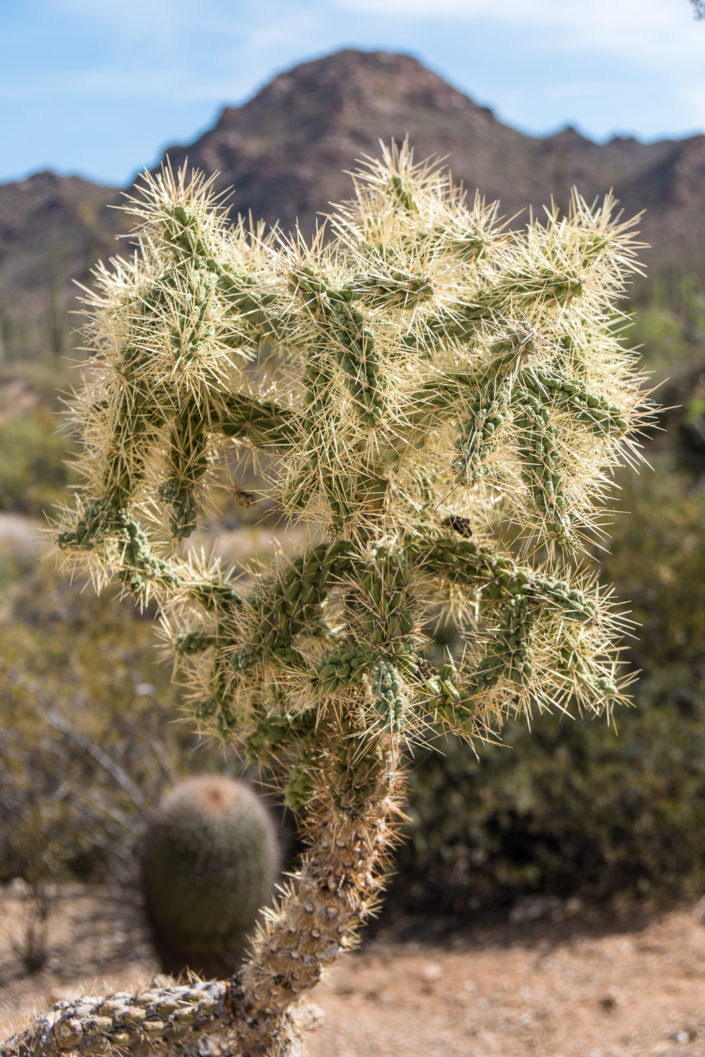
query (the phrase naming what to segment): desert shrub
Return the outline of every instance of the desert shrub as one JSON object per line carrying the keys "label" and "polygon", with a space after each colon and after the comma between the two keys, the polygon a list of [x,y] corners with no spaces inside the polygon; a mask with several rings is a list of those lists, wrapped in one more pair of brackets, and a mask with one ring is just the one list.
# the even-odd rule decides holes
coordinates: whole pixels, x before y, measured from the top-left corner
{"label": "desert shrub", "polygon": [[67,487],[75,479],[68,461],[72,451],[72,444],[66,436],[57,432],[58,419],[46,408],[40,407],[20,416],[10,418],[0,425],[0,511],[14,511],[37,516],[61,499]]}
{"label": "desert shrub", "polygon": [[71,586],[51,570],[33,565],[5,567],[4,586],[0,586],[0,881],[20,876],[33,883],[40,877],[100,880],[134,875],[138,838],[147,810],[155,804],[167,784],[190,771],[224,767],[224,754],[201,745],[188,727],[178,722],[179,693],[169,682],[170,672],[157,655],[151,617],[127,601],[82,591],[80,581]]}
{"label": "desert shrub", "polygon": [[536,722],[532,735],[516,725],[506,731],[504,745],[483,751],[481,759],[469,764],[450,741],[440,746],[445,754],[426,758],[412,774],[410,839],[400,853],[400,874],[390,896],[390,905],[420,910],[434,907],[461,914],[480,906],[501,906],[525,894],[577,895],[600,901],[619,895],[656,897],[690,895],[701,890],[705,876],[705,850],[702,839],[705,813],[705,730],[701,705],[698,716],[677,711],[657,696],[657,686],[639,687],[638,711],[621,717],[618,736],[598,723],[577,724],[545,716]]}
{"label": "desert shrub", "polygon": [[653,437],[658,447],[673,451],[679,465],[698,476],[705,474],[705,281],[701,275],[676,276],[666,274],[644,288],[638,298],[638,309],[629,326],[629,339],[641,347],[662,405],[658,425],[667,430],[667,437],[657,434]]}

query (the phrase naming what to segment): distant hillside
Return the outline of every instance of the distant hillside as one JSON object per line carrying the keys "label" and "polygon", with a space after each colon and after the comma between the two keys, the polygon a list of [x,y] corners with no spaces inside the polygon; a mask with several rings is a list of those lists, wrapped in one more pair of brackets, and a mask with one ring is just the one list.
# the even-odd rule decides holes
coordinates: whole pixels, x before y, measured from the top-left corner
{"label": "distant hillside", "polygon": [[[343,174],[363,154],[376,153],[378,140],[410,138],[419,159],[432,155],[446,156],[454,173],[471,191],[478,187],[488,199],[500,199],[504,216],[548,202],[552,195],[563,204],[573,184],[589,199],[613,187],[628,215],[648,209],[642,224],[643,237],[654,246],[645,259],[653,275],[666,266],[705,269],[705,136],[647,144],[619,136],[600,146],[570,128],[548,137],[531,137],[513,130],[408,55],[345,50],[278,75],[244,107],[224,107],[214,127],[190,145],[169,148],[168,155],[177,166],[187,159],[190,165],[221,173],[219,185],[235,187],[234,209],[291,227],[297,217],[304,231],[311,232],[317,213],[350,194],[349,178]],[[57,312],[57,292],[65,279],[84,277],[91,260],[117,250],[111,234],[125,223],[119,214],[105,207],[119,200],[118,191],[73,178],[39,173],[24,181],[0,185],[0,316],[8,343],[25,335],[30,346],[49,330],[52,310]]]}

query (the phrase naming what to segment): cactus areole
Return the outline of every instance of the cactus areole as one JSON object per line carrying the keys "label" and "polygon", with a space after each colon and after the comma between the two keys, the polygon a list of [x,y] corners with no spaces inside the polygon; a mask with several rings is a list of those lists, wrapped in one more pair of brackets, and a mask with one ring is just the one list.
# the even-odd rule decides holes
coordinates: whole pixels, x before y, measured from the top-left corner
{"label": "cactus areole", "polygon": [[[597,530],[614,467],[636,455],[636,438],[649,413],[635,354],[622,346],[617,302],[636,263],[633,224],[617,217],[610,197],[589,207],[576,193],[565,216],[555,208],[511,231],[479,197],[471,202],[436,163],[415,164],[410,149],[391,147],[353,174],[355,197],[335,208],[313,244],[239,223],[231,228],[208,179],[166,169],[147,177],[126,208],[137,216],[135,256],[98,269],[89,304],[93,367],[74,407],[84,440],[83,481],[57,540],[62,553],[101,582],[114,575],[140,601],[154,600],[191,692],[195,720],[256,760],[277,763],[284,797],[299,819],[309,849],[249,943],[248,957],[234,976],[207,990],[197,984],[49,1014],[5,1045],[4,1055],[47,1053],[68,1045],[77,1052],[127,1052],[153,1043],[195,1051],[200,1033],[218,1031],[233,1055],[281,1057],[299,1052],[300,1001],[339,953],[354,944],[357,930],[377,904],[403,804],[403,762],[408,750],[442,732],[476,743],[498,731],[506,715],[553,709],[609,714],[624,695],[625,678],[618,663],[620,617],[580,554]],[[181,544],[196,528],[209,483],[221,474],[225,449],[259,457],[268,481],[261,494],[310,533],[297,555],[236,575]],[[465,639],[461,659],[435,666],[427,655],[431,614],[452,611]]]}

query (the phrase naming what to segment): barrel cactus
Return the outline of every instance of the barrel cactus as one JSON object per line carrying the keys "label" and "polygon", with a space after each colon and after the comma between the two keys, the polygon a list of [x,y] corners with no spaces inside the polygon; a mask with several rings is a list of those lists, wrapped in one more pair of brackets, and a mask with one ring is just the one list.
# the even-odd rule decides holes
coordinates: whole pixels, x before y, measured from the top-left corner
{"label": "barrel cactus", "polygon": [[279,856],[276,830],[264,805],[246,783],[222,776],[208,775],[185,780],[165,796],[150,821],[144,843],[143,872],[146,909],[164,971],[176,974],[187,968],[207,977],[221,977],[233,972],[242,956],[245,941],[260,908],[268,901],[278,868]]}
{"label": "barrel cactus", "polygon": [[[198,1052],[198,1032],[220,1030],[240,1057],[288,1057],[299,1052],[298,1004],[338,954],[354,945],[361,924],[378,904],[403,813],[405,761],[440,731],[477,745],[496,737],[507,715],[571,709],[609,716],[626,695],[617,634],[625,623],[583,558],[586,544],[602,531],[600,513],[615,466],[632,456],[645,415],[644,386],[634,354],[622,344],[617,300],[637,263],[633,224],[616,217],[612,198],[588,206],[576,193],[565,216],[555,208],[513,232],[478,198],[471,204],[441,166],[415,162],[407,148],[388,150],[355,173],[355,200],[338,207],[312,245],[240,223],[232,228],[206,180],[167,169],[149,177],[127,207],[138,216],[136,256],[101,270],[90,303],[93,370],[75,406],[85,443],[77,503],[67,511],[57,543],[70,562],[89,567],[99,585],[114,574],[127,592],[158,607],[169,643],[191,689],[195,721],[274,770],[309,848],[252,938],[242,967],[219,987],[173,989],[68,1008],[11,1040],[3,1054],[47,1053],[62,1046],[81,1052],[122,1053],[154,1043]],[[229,571],[185,545],[208,498],[208,482],[234,466],[222,453],[259,457],[266,481],[261,496],[309,531],[297,554],[242,571]],[[456,657],[433,657],[430,615],[452,613],[464,643]]]}

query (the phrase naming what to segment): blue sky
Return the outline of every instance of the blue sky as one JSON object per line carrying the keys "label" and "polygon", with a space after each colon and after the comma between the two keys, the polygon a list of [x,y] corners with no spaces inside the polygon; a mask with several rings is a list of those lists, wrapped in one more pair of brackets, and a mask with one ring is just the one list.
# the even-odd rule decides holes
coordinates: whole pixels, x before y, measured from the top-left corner
{"label": "blue sky", "polygon": [[348,46],[409,52],[480,103],[491,106],[500,119],[531,134],[549,133],[569,123],[599,141],[615,133],[633,134],[645,140],[705,131],[705,21],[696,21],[686,0],[307,0],[0,0],[0,101],[3,123],[0,181],[15,179],[45,167],[123,186],[138,169],[155,162],[168,144],[189,142],[213,123],[222,105],[242,103],[277,72],[299,62]]}

